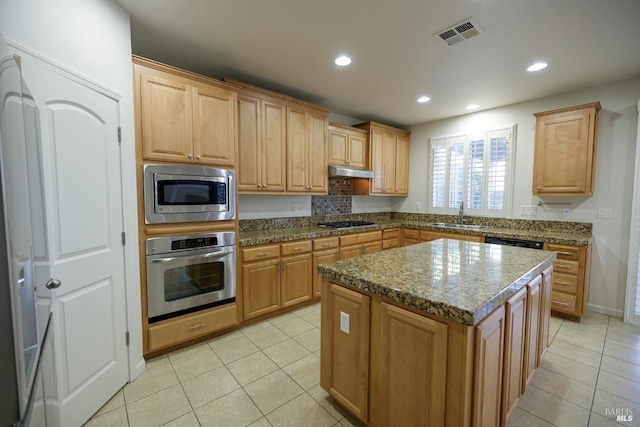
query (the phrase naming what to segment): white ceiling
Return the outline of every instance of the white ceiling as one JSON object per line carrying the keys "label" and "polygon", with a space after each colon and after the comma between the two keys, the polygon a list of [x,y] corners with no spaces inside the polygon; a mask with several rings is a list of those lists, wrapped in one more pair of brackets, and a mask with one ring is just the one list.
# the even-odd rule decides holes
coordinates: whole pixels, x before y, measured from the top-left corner
{"label": "white ceiling", "polygon": [[[270,0],[117,0],[131,15],[133,53],[216,78],[230,77],[326,106],[336,113],[362,120],[375,120],[392,125],[406,126],[464,114],[466,105],[476,103],[482,110],[640,76],[640,0]],[[472,17],[482,30],[480,35],[451,47],[444,46],[433,34]],[[535,73],[528,73],[525,68],[536,61],[548,62],[548,69]],[[343,52],[352,57],[352,65],[342,68],[332,62]],[[415,100],[424,94],[432,98],[427,104],[418,104]]]}

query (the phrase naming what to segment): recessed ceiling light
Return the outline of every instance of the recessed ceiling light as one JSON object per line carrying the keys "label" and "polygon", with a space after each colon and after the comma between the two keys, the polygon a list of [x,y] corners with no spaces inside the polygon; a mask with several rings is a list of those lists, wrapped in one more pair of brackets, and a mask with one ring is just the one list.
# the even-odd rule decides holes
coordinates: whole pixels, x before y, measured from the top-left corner
{"label": "recessed ceiling light", "polygon": [[543,62],[539,62],[534,64],[533,64],[527,68],[527,71],[533,72],[534,71],[538,71],[543,69],[547,67],[547,64]]}
{"label": "recessed ceiling light", "polygon": [[421,103],[425,103],[431,100],[430,99],[430,98],[426,96],[422,96],[417,99],[417,102]]}
{"label": "recessed ceiling light", "polygon": [[343,55],[337,58],[336,57],[335,63],[336,65],[343,66],[349,65],[351,62],[351,58]]}
{"label": "recessed ceiling light", "polygon": [[471,104],[466,107],[467,110],[473,110],[478,108],[479,106],[475,104]]}

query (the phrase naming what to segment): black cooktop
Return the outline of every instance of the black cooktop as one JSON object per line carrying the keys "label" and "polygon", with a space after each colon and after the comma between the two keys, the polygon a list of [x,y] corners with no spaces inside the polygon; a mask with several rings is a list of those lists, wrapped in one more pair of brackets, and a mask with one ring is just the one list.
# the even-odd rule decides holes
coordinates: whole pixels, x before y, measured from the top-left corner
{"label": "black cooktop", "polygon": [[359,227],[364,226],[375,225],[375,223],[366,221],[335,221],[337,222],[319,223],[317,224],[318,226],[336,228],[344,228]]}

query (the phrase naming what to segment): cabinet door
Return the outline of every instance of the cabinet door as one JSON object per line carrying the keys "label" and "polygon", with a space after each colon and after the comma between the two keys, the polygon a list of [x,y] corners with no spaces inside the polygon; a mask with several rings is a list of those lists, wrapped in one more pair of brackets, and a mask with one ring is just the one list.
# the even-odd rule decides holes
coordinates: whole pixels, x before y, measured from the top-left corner
{"label": "cabinet door", "polygon": [[261,176],[261,147],[262,141],[261,134],[261,101],[257,98],[252,97],[238,93],[237,108],[238,130],[239,164],[237,174],[238,191],[243,192],[251,192],[260,191],[262,183]]}
{"label": "cabinet door", "polygon": [[287,121],[286,107],[284,105],[262,100],[262,131],[261,135],[262,147],[261,151],[262,167],[262,190],[272,192],[285,192],[286,170],[286,143]]}
{"label": "cabinet door", "polygon": [[396,180],[396,134],[389,132],[383,132],[383,145],[382,149],[383,153],[383,188],[382,190],[383,194],[395,194]]}
{"label": "cabinet door", "polygon": [[538,358],[537,363],[539,365],[548,348],[549,342],[549,326],[551,311],[552,281],[553,283],[553,268],[549,267],[542,273],[541,294],[541,317],[540,317]]}
{"label": "cabinet door", "polygon": [[382,302],[380,320],[380,334],[381,352],[379,374],[380,389],[378,414],[380,418],[380,425],[400,425],[443,426],[445,422],[445,406],[447,351],[447,325]]}
{"label": "cabinet door", "polygon": [[330,127],[329,134],[329,147],[328,164],[337,165],[344,165],[348,164],[347,159],[347,151],[349,136],[348,134],[337,129]]}
{"label": "cabinet door", "polygon": [[307,155],[305,160],[306,162],[307,174],[308,192],[319,193],[326,193],[328,189],[327,151],[326,144],[327,138],[328,120],[325,114],[310,112],[307,116],[307,143],[308,147],[306,151]]}
{"label": "cabinet door", "polygon": [[571,195],[592,196],[593,182],[595,143],[597,131],[597,112],[601,106],[597,103],[587,108],[577,109],[572,108],[537,114],[535,143],[533,189],[533,195]]}
{"label": "cabinet door", "polygon": [[282,259],[281,277],[282,295],[282,303],[284,307],[297,304],[309,300],[312,293],[312,253],[294,256],[284,257]]}
{"label": "cabinet door", "polygon": [[382,250],[382,246],[380,241],[376,242],[372,242],[363,244],[362,253],[363,255],[368,254],[376,253],[381,251]]}
{"label": "cabinet door", "polygon": [[521,393],[525,393],[526,385],[529,382],[538,366],[538,352],[540,332],[540,328],[542,312],[542,292],[541,288],[542,278],[542,274],[527,284],[527,310],[525,351],[523,380]]}
{"label": "cabinet door", "polygon": [[323,312],[321,329],[322,337],[321,378],[321,385],[335,399],[350,412],[366,423],[368,416],[369,358],[370,297],[331,283],[327,288],[329,295],[323,295]]}
{"label": "cabinet door", "polygon": [[287,146],[286,150],[287,160],[287,191],[294,192],[308,192],[306,160],[308,156],[307,152],[308,148],[307,140],[308,136],[307,127],[307,113],[304,109],[300,109],[295,107],[287,107]]}
{"label": "cabinet door", "polygon": [[242,276],[243,296],[244,318],[248,319],[262,315],[279,309],[281,305],[280,282],[280,258],[271,259],[259,262],[247,263],[242,266]]}
{"label": "cabinet door", "polygon": [[339,252],[340,254],[340,258],[341,260],[355,257],[363,255],[363,252],[362,245],[353,245],[355,246],[351,246],[341,247]]}
{"label": "cabinet door", "polygon": [[321,296],[321,276],[318,275],[317,271],[317,267],[322,264],[333,262],[339,260],[339,251],[337,248],[329,250],[318,252],[313,253],[313,270],[312,274],[313,278],[313,296]]}
{"label": "cabinet door", "polygon": [[370,193],[375,194],[382,194],[385,189],[386,179],[385,174],[384,151],[384,133],[378,129],[372,129],[370,133],[370,147],[371,151],[370,162],[370,166],[374,173],[374,177],[370,183]]}
{"label": "cabinet door", "polygon": [[403,135],[398,135],[396,141],[396,150],[395,154],[396,158],[395,165],[395,193],[399,195],[408,195],[409,173],[409,138]]}
{"label": "cabinet door", "polygon": [[366,168],[367,163],[367,159],[366,154],[367,154],[366,145],[366,135],[362,134],[363,135],[348,135],[348,144],[347,149],[348,155],[347,159],[349,166],[357,168]]}
{"label": "cabinet door", "polygon": [[500,410],[501,406],[502,381],[504,349],[505,313],[504,306],[500,306],[478,324],[475,329],[474,359],[474,371],[473,414],[473,425],[480,426],[500,426],[501,414]]}
{"label": "cabinet door", "polygon": [[236,135],[235,118],[236,93],[212,86],[199,86],[193,88],[194,113],[193,118],[193,147],[195,163],[211,165],[230,166],[235,166]]}
{"label": "cabinet door", "polygon": [[502,399],[502,425],[506,425],[509,418],[518,401],[521,394],[523,381],[523,362],[525,355],[526,316],[527,298],[527,287],[521,289],[517,292],[505,302],[505,307],[506,311],[503,384]]}
{"label": "cabinet door", "polygon": [[140,77],[140,119],[142,126],[142,137],[143,159],[148,160],[154,160],[190,163],[193,155],[192,146],[192,88],[188,86],[185,80],[168,74],[155,71],[147,74],[143,71]]}

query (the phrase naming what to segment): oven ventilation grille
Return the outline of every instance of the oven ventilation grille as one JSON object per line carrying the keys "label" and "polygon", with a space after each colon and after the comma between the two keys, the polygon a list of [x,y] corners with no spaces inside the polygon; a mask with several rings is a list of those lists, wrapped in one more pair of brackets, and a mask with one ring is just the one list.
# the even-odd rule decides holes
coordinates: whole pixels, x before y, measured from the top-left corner
{"label": "oven ventilation grille", "polygon": [[439,32],[433,35],[443,43],[448,46],[453,46],[480,34],[482,32],[476,22],[471,18],[470,18]]}

